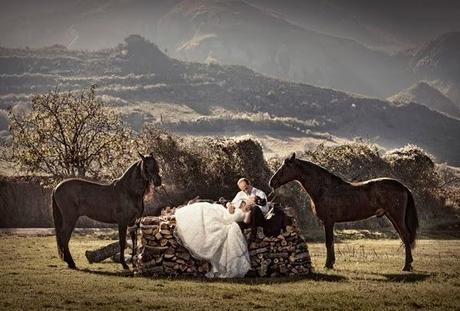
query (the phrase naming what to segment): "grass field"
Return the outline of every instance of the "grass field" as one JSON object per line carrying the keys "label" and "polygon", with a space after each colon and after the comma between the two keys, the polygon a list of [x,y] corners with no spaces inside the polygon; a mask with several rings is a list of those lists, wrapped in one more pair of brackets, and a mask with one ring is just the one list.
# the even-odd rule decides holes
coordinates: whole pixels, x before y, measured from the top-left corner
{"label": "grass field", "polygon": [[320,309],[423,309],[434,310],[460,309],[460,240],[420,240],[414,254],[414,273],[402,273],[403,251],[398,240],[365,240],[345,241],[336,245],[337,255],[336,269],[332,271],[323,270],[325,251],[322,244],[310,242],[309,247],[316,273],[310,277],[296,278],[229,280],[147,278],[121,275],[120,266],[109,261],[91,265],[86,262],[83,251],[110,243],[92,236],[75,235],[71,243],[71,248],[80,270],[76,271],[68,270],[58,257],[53,236],[23,236],[2,234],[0,238],[0,308],[9,310],[20,309],[138,309],[149,310],[164,309],[214,309],[227,310],[272,309],[282,310],[303,309],[313,310]]}

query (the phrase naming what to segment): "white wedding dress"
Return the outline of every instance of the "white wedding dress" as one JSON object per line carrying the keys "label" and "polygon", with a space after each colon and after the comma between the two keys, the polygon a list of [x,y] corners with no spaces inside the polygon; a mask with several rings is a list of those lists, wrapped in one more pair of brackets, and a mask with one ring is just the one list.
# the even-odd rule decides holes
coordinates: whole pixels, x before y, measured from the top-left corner
{"label": "white wedding dress", "polygon": [[235,213],[231,214],[221,204],[213,204],[205,202],[199,202],[190,204],[176,210],[175,214],[176,218],[176,233],[182,243],[191,253],[194,257],[203,259],[211,263],[213,269],[205,276],[224,278],[244,277],[250,268],[250,263],[247,245],[246,241],[236,221],[242,221],[245,215],[240,209],[236,209]]}

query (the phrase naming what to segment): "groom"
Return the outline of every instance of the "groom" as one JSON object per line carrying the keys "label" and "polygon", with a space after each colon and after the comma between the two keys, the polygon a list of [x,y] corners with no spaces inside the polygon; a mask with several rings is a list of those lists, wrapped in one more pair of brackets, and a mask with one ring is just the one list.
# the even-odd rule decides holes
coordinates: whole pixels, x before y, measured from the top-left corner
{"label": "groom", "polygon": [[231,202],[227,203],[227,208],[232,208],[232,207],[236,208],[240,207],[241,203],[245,202],[247,206],[249,206],[254,213],[254,209],[259,209],[265,217],[269,209],[267,202],[267,196],[263,191],[256,188],[251,185],[250,181],[246,178],[240,178],[237,183],[240,190],[235,197]]}

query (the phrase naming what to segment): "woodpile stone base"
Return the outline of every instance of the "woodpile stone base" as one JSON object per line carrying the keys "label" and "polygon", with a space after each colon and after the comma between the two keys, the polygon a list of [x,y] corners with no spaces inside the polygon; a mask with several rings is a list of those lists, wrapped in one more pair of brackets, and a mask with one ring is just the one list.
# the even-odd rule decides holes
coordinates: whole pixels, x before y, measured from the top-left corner
{"label": "woodpile stone base", "polygon": [[[140,221],[140,239],[137,252],[133,262],[135,274],[151,276],[192,276],[203,277],[212,268],[208,262],[194,258],[187,249],[182,246],[174,233],[176,222],[173,212],[156,217],[151,216],[143,217]],[[268,237],[264,236],[262,228],[258,228],[257,234],[248,246],[251,263],[251,269],[247,276],[269,277],[303,275],[311,273],[312,269],[310,257],[306,243],[294,223],[287,227],[286,231],[275,237]],[[243,233],[248,240],[250,230],[246,229]]]}

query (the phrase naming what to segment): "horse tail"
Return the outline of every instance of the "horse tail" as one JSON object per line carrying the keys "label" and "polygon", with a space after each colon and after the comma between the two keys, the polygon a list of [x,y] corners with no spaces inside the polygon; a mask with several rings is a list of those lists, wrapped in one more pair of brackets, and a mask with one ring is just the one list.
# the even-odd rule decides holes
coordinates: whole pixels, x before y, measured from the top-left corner
{"label": "horse tail", "polygon": [[62,244],[61,233],[62,235],[63,217],[61,211],[58,205],[57,204],[55,197],[55,191],[53,191],[52,196],[52,207],[56,238],[58,253],[60,258],[64,260],[64,248]]}
{"label": "horse tail", "polygon": [[410,190],[408,189],[407,188],[407,193],[408,195],[405,213],[405,224],[409,231],[410,243],[412,249],[415,248],[415,243],[417,230],[419,226],[419,224],[417,212],[413,196]]}

